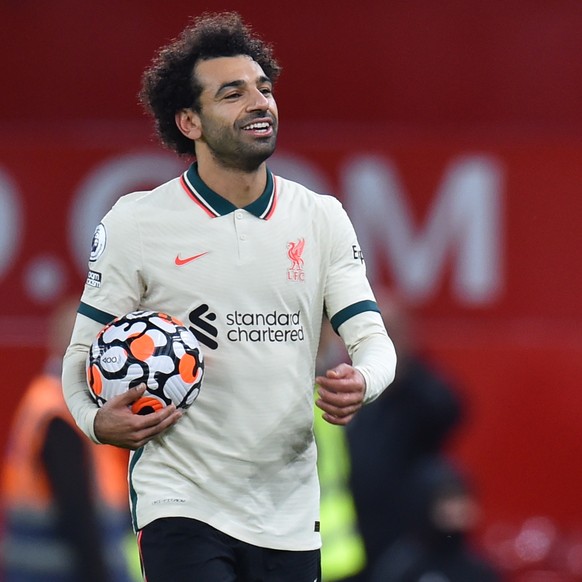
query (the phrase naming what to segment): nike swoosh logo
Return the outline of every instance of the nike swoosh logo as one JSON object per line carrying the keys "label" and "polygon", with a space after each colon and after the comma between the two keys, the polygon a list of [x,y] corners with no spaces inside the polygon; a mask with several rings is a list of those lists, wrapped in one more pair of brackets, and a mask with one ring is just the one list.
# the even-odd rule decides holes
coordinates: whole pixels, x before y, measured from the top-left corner
{"label": "nike swoosh logo", "polygon": [[191,262],[207,254],[208,254],[209,251],[208,251],[182,259],[178,254],[175,259],[175,263],[177,266],[181,266]]}

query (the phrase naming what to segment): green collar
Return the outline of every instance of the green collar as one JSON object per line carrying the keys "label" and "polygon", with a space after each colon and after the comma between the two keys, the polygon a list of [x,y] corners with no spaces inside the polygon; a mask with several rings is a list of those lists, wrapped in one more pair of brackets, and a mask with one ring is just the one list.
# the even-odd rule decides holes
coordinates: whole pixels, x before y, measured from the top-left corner
{"label": "green collar", "polygon": [[[191,196],[211,215],[216,217],[226,215],[238,209],[237,207],[227,200],[211,189],[203,182],[198,173],[197,164],[193,163],[187,171],[182,175],[182,182]],[[272,214],[274,210],[276,201],[275,190],[275,184],[273,174],[267,168],[267,181],[265,189],[259,198],[247,206],[243,208],[245,210],[259,218],[267,220]]]}

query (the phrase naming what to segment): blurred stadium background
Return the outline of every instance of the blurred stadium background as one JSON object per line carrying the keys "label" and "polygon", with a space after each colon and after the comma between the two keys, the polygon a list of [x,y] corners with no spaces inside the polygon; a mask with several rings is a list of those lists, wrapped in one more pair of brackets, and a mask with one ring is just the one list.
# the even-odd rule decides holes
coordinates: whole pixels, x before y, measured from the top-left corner
{"label": "blurred stadium background", "polygon": [[417,306],[422,344],[434,361],[456,379],[469,415],[449,451],[473,476],[484,513],[475,539],[513,581],[582,580],[582,437],[580,379],[582,375],[582,272],[578,253],[582,245],[582,4],[577,0],[429,0],[344,2],[295,0],[292,4],[171,0],[77,1],[0,0],[0,369],[2,378],[0,444],[4,448],[10,414],[26,383],[42,365],[46,315],[61,296],[81,292],[91,236],[99,218],[120,194],[157,184],[179,172],[185,165],[158,147],[137,103],[140,75],[157,48],[176,35],[190,17],[204,10],[237,9],[274,47],[284,70],[276,91],[281,117],[279,148],[272,169],[340,197],[354,220],[373,281],[391,285]]}

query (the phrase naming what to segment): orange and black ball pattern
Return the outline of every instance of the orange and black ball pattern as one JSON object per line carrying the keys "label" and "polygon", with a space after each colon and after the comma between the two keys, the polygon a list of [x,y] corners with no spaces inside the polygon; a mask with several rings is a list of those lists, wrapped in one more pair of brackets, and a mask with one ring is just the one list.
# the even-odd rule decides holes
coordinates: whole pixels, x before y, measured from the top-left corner
{"label": "orange and black ball pattern", "polygon": [[166,313],[148,311],[135,311],[116,319],[102,329],[90,347],[87,362],[87,379],[91,394],[97,405],[101,406],[111,398],[144,382],[148,387],[142,398],[135,402],[132,407],[134,413],[147,414],[173,403],[180,408],[186,408],[192,404],[199,394],[204,372],[204,358],[195,335],[179,321]]}

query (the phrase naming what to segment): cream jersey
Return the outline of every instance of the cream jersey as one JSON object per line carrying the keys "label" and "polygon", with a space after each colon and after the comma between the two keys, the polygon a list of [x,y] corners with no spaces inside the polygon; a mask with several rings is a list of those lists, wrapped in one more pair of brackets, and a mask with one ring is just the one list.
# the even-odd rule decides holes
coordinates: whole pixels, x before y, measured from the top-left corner
{"label": "cream jersey", "polygon": [[137,309],[164,311],[179,319],[197,335],[205,357],[205,374],[200,395],[174,427],[132,454],[129,471],[131,510],[136,530],[160,517],[177,516],[196,518],[238,539],[262,547],[291,550],[306,550],[319,548],[319,494],[313,426],[313,394],[315,361],[324,308],[344,341],[354,365],[366,379],[366,401],[375,398],[393,379],[396,358],[366,277],[364,261],[352,225],[337,198],[316,194],[300,185],[268,173],[267,187],[261,197],[246,208],[237,208],[211,190],[199,178],[195,164],[183,175],[151,191],[123,196],[103,219],[94,236],[88,275],[71,343],[65,357],[63,382],[66,400],[81,429],[94,440],[93,423],[97,408],[90,398],[84,373],[87,350],[100,329],[113,318]]}

